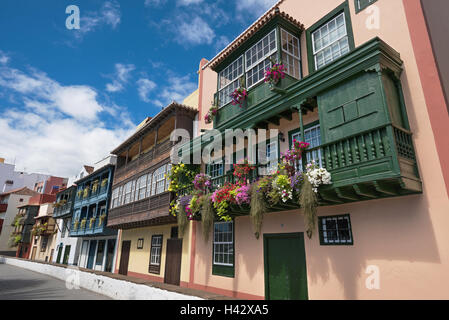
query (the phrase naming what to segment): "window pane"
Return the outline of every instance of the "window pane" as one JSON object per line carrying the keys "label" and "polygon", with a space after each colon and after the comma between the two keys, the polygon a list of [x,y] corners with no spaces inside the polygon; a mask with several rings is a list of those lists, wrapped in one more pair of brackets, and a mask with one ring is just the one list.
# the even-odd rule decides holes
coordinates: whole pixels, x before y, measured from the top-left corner
{"label": "window pane", "polygon": [[345,20],[344,13],[341,13],[340,15],[328,22],[313,33],[312,36],[314,47],[314,54],[316,69],[318,69],[331,62],[349,51],[349,45]]}

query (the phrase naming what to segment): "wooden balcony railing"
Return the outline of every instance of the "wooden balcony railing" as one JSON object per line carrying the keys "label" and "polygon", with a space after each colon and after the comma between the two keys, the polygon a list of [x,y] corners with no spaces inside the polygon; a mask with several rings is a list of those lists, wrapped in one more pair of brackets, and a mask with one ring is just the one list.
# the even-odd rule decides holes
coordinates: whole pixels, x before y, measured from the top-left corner
{"label": "wooden balcony railing", "polygon": [[140,155],[140,156],[124,165],[116,169],[114,177],[114,183],[120,182],[130,176],[131,176],[149,166],[153,161],[161,156],[166,154],[168,155],[173,145],[173,144],[169,139],[157,145],[154,148],[147,152]]}

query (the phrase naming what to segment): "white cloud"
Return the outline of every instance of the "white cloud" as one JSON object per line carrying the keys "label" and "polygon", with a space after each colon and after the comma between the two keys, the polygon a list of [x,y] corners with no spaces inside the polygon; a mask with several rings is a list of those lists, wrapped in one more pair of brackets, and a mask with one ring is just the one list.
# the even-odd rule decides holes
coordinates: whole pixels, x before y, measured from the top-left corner
{"label": "white cloud", "polygon": [[249,15],[253,17],[257,17],[261,15],[270,8],[276,3],[279,1],[277,0],[240,0],[236,1],[236,9],[239,14],[242,15],[242,12],[245,12],[247,17]]}
{"label": "white cloud", "polygon": [[225,36],[220,36],[215,42],[215,44],[214,44],[216,52],[218,52],[225,48],[230,42],[230,40]]}
{"label": "white cloud", "polygon": [[150,102],[150,98],[148,96],[150,92],[151,91],[156,87],[156,83],[150,80],[145,78],[142,78],[137,81],[138,89],[139,96],[142,101],[146,102]]}
{"label": "white cloud", "polygon": [[155,6],[156,7],[162,5],[166,3],[166,0],[145,0],[144,5],[147,7]]}
{"label": "white cloud", "polygon": [[[75,175],[83,164],[91,164],[105,156],[131,134],[135,127],[126,111],[112,104],[107,105],[98,101],[98,95],[95,89],[84,85],[77,85],[63,86],[43,73],[35,70],[27,72],[5,67],[0,67],[0,87],[23,100],[23,106],[19,107],[3,106],[0,116],[0,130],[2,137],[0,141],[0,148],[1,156],[11,161],[15,160],[18,169],[25,169],[29,172],[42,172],[67,177]],[[114,125],[109,125],[104,119],[103,114],[114,117]]]}
{"label": "white cloud", "polygon": [[155,99],[154,103],[158,105],[163,106],[168,104],[174,100],[180,103],[191,93],[196,90],[198,86],[196,82],[192,82],[189,75],[184,76],[182,77],[174,75],[168,77],[167,84],[168,85],[161,89],[157,95],[158,99]]}
{"label": "white cloud", "polygon": [[9,56],[7,56],[4,52],[0,50],[0,64],[4,65],[8,63],[10,59]]}
{"label": "white cloud", "polygon": [[76,38],[81,39],[88,33],[93,31],[102,26],[107,25],[114,29],[119,25],[121,21],[120,4],[115,0],[104,2],[102,6],[99,11],[91,12],[84,14],[81,13],[80,30],[72,30]]}
{"label": "white cloud", "polygon": [[178,0],[177,3],[178,5],[182,6],[186,6],[194,4],[198,4],[203,2],[203,0]]}
{"label": "white cloud", "polygon": [[124,89],[124,85],[129,82],[130,75],[133,70],[135,70],[135,66],[133,64],[129,64],[125,65],[120,63],[116,63],[118,64],[115,64],[115,70],[116,68],[114,75],[112,76],[113,80],[112,83],[108,83],[106,86],[106,90],[109,92],[116,92],[121,91]]}
{"label": "white cloud", "polygon": [[177,36],[176,41],[181,44],[191,44],[195,45],[202,44],[211,44],[215,36],[215,33],[210,27],[203,19],[199,17],[195,17],[192,21],[187,21],[183,18],[177,29]]}

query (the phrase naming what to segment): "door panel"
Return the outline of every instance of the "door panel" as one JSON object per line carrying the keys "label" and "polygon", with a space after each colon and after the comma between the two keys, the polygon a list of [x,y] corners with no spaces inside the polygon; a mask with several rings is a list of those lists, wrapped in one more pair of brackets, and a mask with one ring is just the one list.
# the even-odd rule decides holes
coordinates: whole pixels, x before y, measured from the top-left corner
{"label": "door panel", "polygon": [[131,241],[122,241],[121,257],[120,260],[119,274],[126,275],[127,275],[128,272],[129,256],[131,244]]}
{"label": "door panel", "polygon": [[94,260],[95,256],[97,242],[98,241],[94,240],[90,242],[89,252],[88,256],[87,267],[89,269],[93,269]]}
{"label": "door panel", "polygon": [[167,239],[166,259],[165,268],[164,282],[175,285],[179,285],[180,283],[181,260],[182,254],[182,239]]}
{"label": "door panel", "polygon": [[69,257],[70,253],[71,246],[69,245],[68,244],[65,248],[64,254],[63,261],[62,263],[66,265],[68,264]]}
{"label": "door panel", "polygon": [[61,260],[61,257],[63,249],[63,245],[61,244],[58,249],[58,251],[56,263],[58,263],[59,264]]}
{"label": "door panel", "polygon": [[265,297],[269,300],[304,300],[308,299],[307,286],[307,275],[305,258],[304,239],[303,233],[296,233],[292,234],[280,234],[274,235],[264,234],[264,252],[265,274]]}

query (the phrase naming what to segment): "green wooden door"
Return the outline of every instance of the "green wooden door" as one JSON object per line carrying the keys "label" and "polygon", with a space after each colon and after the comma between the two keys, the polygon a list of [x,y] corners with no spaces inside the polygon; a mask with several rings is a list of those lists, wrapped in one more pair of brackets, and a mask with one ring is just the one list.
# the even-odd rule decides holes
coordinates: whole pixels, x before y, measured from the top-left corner
{"label": "green wooden door", "polygon": [[63,245],[61,243],[58,249],[58,251],[56,263],[58,263],[59,264],[61,260],[61,257],[63,249]]}
{"label": "green wooden door", "polygon": [[69,245],[68,244],[65,248],[63,260],[63,264],[67,265],[68,263],[70,252],[71,246]]}
{"label": "green wooden door", "polygon": [[307,276],[304,243],[304,233],[292,233],[290,234],[264,234],[264,253],[265,275],[265,298],[268,300],[308,300],[307,281]]}

